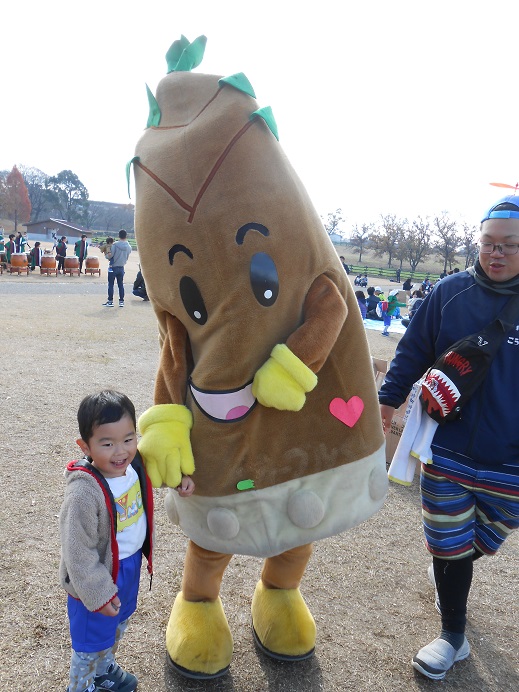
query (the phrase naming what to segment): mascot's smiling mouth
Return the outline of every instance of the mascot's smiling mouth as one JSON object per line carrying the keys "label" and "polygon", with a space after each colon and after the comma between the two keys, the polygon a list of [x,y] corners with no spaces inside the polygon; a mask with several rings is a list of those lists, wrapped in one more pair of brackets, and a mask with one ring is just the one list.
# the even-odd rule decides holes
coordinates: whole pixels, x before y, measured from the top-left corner
{"label": "mascot's smiling mouth", "polygon": [[201,411],[209,418],[217,422],[235,422],[241,420],[250,413],[256,404],[256,400],[252,393],[252,381],[243,387],[238,389],[219,392],[205,391],[198,388],[189,380],[189,387],[194,400]]}

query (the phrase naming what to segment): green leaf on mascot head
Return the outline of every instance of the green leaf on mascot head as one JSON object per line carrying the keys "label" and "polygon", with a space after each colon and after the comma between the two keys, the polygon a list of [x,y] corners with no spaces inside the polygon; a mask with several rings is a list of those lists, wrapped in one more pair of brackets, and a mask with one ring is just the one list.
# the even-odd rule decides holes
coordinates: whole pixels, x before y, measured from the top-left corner
{"label": "green leaf on mascot head", "polygon": [[230,76],[221,78],[218,85],[227,84],[240,91],[254,98],[257,97],[251,84],[247,78],[244,73],[237,73]]}
{"label": "green leaf on mascot head", "polygon": [[261,108],[252,113],[249,117],[249,121],[256,117],[259,117],[263,119],[275,137],[279,142],[279,138],[277,126],[271,107],[267,106],[268,107]]}
{"label": "green leaf on mascot head", "polygon": [[134,161],[139,161],[141,157],[135,156],[126,164],[126,178],[128,191],[128,195],[129,199],[131,197],[130,190],[130,175],[131,167]]}
{"label": "green leaf on mascot head", "polygon": [[168,50],[165,57],[166,57],[168,68],[168,73],[174,71],[175,67],[183,52],[190,44],[189,40],[182,34],[180,39],[173,42],[173,43]]}
{"label": "green leaf on mascot head", "polygon": [[161,119],[161,113],[160,108],[157,102],[155,97],[146,83],[146,88],[149,106],[149,114],[146,126],[146,128],[153,127],[151,126],[158,127]]}
{"label": "green leaf on mascot head", "polygon": [[180,40],[175,41],[171,46],[166,54],[166,58],[168,69],[167,73],[185,71],[190,71],[198,66],[202,61],[205,50],[207,39],[203,34],[190,43],[186,37],[182,35]]}

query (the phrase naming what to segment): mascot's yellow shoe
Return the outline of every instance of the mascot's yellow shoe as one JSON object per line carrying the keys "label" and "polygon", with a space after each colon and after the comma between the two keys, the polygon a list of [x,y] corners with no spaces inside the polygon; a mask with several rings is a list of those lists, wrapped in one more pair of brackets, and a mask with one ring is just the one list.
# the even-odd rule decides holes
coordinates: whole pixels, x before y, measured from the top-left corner
{"label": "mascot's yellow shoe", "polygon": [[253,633],[257,644],[264,653],[276,659],[283,660],[300,660],[308,658],[313,655],[315,647],[316,629],[315,622],[298,589],[267,589],[260,580],[256,587],[252,603],[252,617]]}
{"label": "mascot's yellow shoe", "polygon": [[216,678],[225,674],[229,667],[233,651],[233,640],[220,598],[213,602],[190,602],[185,600],[181,591],[175,599],[166,632],[166,644],[171,666],[178,672],[186,677],[198,679]]}

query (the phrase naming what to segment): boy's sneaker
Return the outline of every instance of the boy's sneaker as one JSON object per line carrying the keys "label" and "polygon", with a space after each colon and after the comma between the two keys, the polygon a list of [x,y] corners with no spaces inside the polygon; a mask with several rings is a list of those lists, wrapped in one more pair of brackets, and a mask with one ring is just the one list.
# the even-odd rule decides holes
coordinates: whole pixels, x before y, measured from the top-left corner
{"label": "boy's sneaker", "polygon": [[113,692],[133,692],[136,690],[138,682],[137,678],[133,675],[127,672],[120,666],[116,663],[112,663],[106,674],[94,678],[96,692],[99,690],[110,690]]}
{"label": "boy's sneaker", "polygon": [[381,335],[387,337],[389,337],[389,333],[387,332],[383,332],[385,331],[381,332]]}
{"label": "boy's sneaker", "polygon": [[470,646],[468,640],[464,636],[464,641],[459,649],[455,649],[450,643],[443,639],[438,638],[423,648],[413,657],[412,662],[413,667],[428,678],[435,680],[442,680],[455,663],[468,657],[470,653]]}
{"label": "boy's sneaker", "polygon": [[104,303],[103,306],[109,307],[113,307],[114,306],[113,301],[108,301]]}
{"label": "boy's sneaker", "polygon": [[119,300],[119,307],[124,307],[124,300]]}
{"label": "boy's sneaker", "polygon": [[441,609],[439,597],[436,585],[433,562],[428,566],[428,577],[431,583],[435,589],[435,607],[438,613],[441,615]]}

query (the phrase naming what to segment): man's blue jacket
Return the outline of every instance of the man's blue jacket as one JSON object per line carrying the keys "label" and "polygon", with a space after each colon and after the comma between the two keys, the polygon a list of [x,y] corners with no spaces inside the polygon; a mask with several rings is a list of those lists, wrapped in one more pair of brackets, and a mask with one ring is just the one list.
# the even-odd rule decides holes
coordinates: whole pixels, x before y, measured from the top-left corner
{"label": "man's blue jacket", "polygon": [[[446,349],[456,341],[485,327],[495,319],[511,296],[496,293],[479,285],[471,274],[467,270],[442,279],[424,301],[414,316],[399,344],[384,383],[379,393],[379,402],[396,408],[404,402],[413,385]],[[433,453],[443,453],[450,450],[485,466],[508,464],[519,465],[519,413],[515,409],[519,392],[519,318],[514,328],[506,335],[484,382],[462,409],[460,418],[438,427],[433,440]]]}

